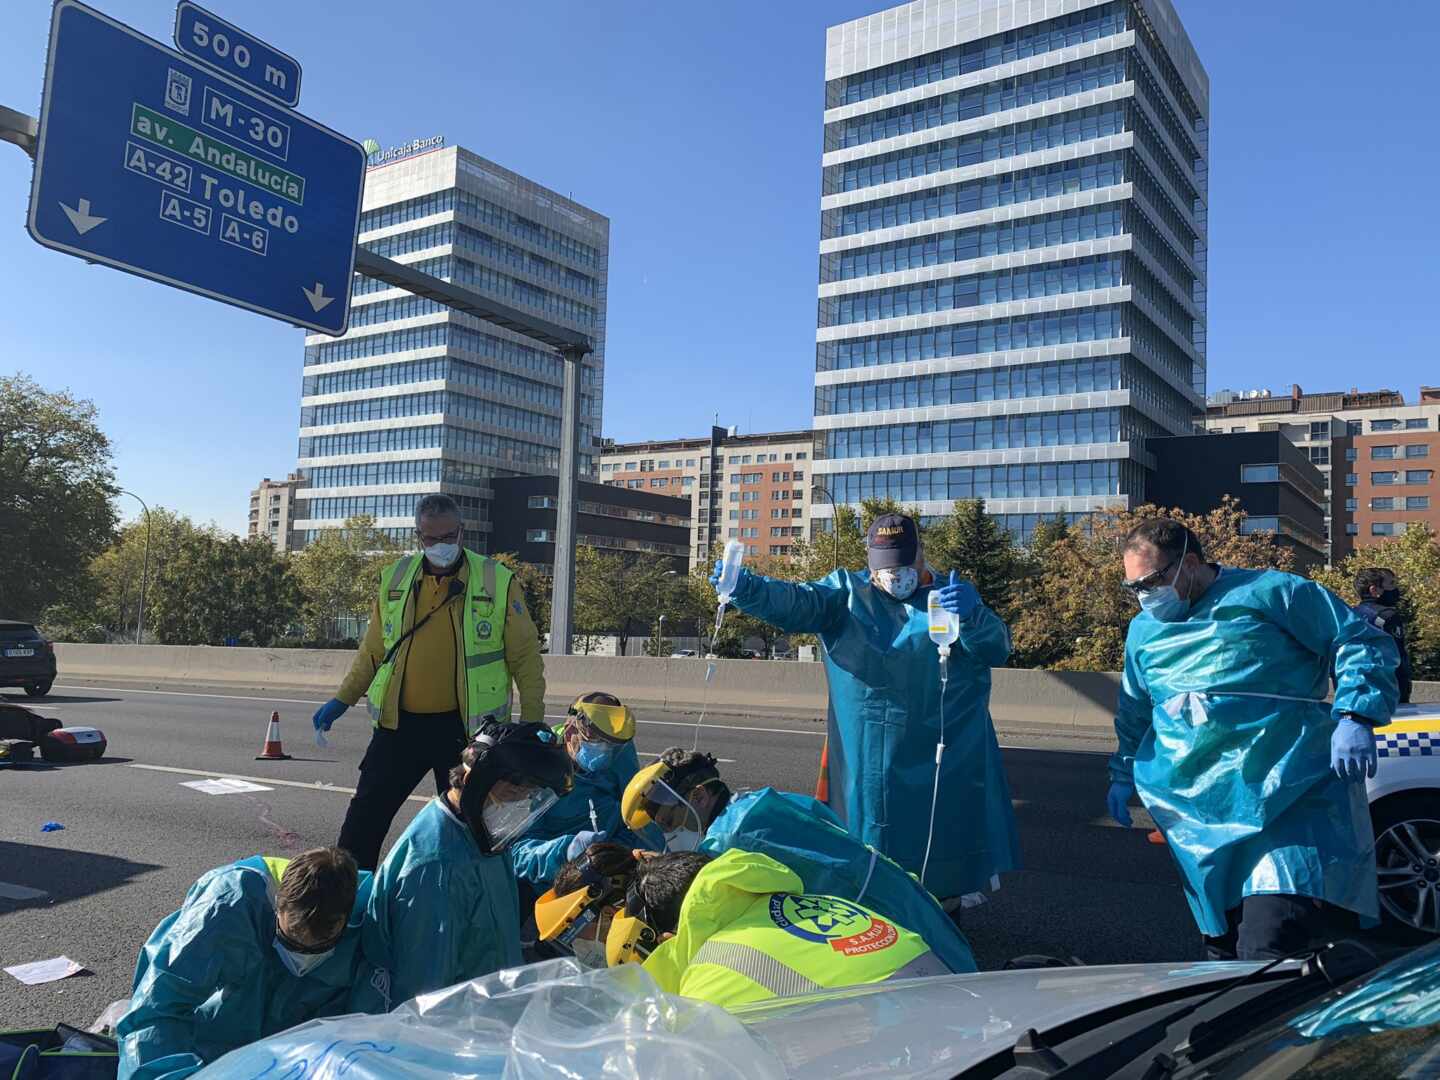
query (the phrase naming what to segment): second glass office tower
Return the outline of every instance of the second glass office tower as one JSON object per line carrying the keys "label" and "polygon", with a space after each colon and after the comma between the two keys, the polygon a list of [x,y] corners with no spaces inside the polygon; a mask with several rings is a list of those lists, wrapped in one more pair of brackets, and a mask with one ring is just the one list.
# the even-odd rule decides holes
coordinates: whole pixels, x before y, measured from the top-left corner
{"label": "second glass office tower", "polygon": [[1146,435],[1190,432],[1204,411],[1208,155],[1208,78],[1168,0],[919,0],[828,29],[815,396],[816,476],[841,503],[888,495],[939,516],[958,498],[980,497],[1011,531],[1026,537],[1043,516],[1138,504],[1144,497]]}

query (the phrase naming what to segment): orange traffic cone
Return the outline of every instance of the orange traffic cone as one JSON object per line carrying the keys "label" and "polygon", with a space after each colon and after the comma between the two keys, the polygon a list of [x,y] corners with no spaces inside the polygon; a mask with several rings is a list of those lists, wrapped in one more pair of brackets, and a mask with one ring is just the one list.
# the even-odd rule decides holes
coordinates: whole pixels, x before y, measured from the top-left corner
{"label": "orange traffic cone", "polygon": [[818,801],[828,803],[829,794],[828,771],[828,736],[822,747],[822,752],[815,792],[815,797]]}
{"label": "orange traffic cone", "polygon": [[279,720],[278,711],[273,711],[268,725],[267,732],[262,752],[255,760],[290,760],[292,756],[283,752],[279,727]]}

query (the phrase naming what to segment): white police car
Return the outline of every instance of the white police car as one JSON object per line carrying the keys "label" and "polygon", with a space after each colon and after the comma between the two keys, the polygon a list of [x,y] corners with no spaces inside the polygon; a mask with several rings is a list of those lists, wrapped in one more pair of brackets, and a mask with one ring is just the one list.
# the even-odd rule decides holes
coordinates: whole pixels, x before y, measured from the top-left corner
{"label": "white police car", "polygon": [[1379,876],[1380,904],[1385,921],[1402,936],[1418,940],[1440,936],[1440,705],[1401,706],[1388,726],[1376,729],[1378,767],[1376,776],[1366,784],[1376,842],[1375,852]]}

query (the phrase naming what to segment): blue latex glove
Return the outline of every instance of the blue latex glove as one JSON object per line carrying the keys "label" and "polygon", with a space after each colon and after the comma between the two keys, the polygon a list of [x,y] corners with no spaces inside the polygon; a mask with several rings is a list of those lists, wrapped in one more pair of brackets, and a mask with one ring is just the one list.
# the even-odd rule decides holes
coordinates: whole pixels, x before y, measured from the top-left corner
{"label": "blue latex glove", "polygon": [[566,862],[576,859],[592,844],[605,839],[608,834],[604,831],[598,831],[582,830],[573,837],[566,850]]}
{"label": "blue latex glove", "polygon": [[1128,827],[1134,823],[1127,804],[1131,798],[1135,796],[1136,790],[1132,784],[1121,781],[1113,781],[1110,786],[1107,795],[1107,808],[1110,815],[1118,824]]}
{"label": "blue latex glove", "polygon": [[708,580],[712,587],[719,589],[718,587],[723,570],[723,560],[717,558],[714,564],[713,571]]}
{"label": "blue latex glove", "polygon": [[313,726],[317,732],[329,732],[334,722],[350,707],[337,698],[332,698],[317,709],[312,718]]}
{"label": "blue latex glove", "polygon": [[949,583],[938,590],[939,603],[943,609],[963,620],[968,618],[980,604],[980,596],[974,586],[968,581],[960,578],[957,572],[952,569],[949,579]]}
{"label": "blue latex glove", "polygon": [[1378,766],[1378,758],[1373,731],[1368,725],[1347,717],[1339,721],[1331,740],[1331,769],[1343,780],[1361,782],[1368,777],[1374,777]]}

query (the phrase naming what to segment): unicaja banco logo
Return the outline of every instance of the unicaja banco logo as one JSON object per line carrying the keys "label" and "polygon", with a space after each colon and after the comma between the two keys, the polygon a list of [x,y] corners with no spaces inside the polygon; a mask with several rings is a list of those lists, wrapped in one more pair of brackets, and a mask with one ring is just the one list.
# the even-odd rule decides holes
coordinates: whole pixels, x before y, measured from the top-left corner
{"label": "unicaja banco logo", "polygon": [[365,139],[362,144],[367,157],[367,165],[373,167],[389,164],[426,151],[443,147],[445,142],[443,134],[424,139],[415,139],[401,145],[384,148],[374,139]]}

